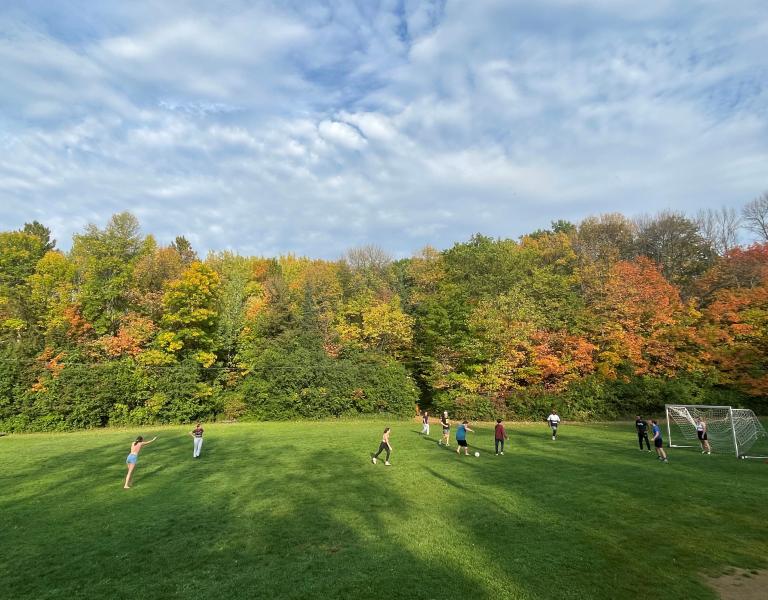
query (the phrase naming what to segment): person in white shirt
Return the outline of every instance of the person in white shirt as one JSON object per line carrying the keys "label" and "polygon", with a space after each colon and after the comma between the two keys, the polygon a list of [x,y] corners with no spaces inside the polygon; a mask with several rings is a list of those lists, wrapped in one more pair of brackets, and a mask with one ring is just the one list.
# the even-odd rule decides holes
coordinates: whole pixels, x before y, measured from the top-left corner
{"label": "person in white shirt", "polygon": [[696,417],[696,426],[697,436],[700,442],[702,450],[702,454],[711,454],[711,449],[710,445],[708,441],[707,428],[707,423],[700,418],[702,417]]}
{"label": "person in white shirt", "polygon": [[429,414],[428,411],[423,411],[422,418],[422,429],[421,433],[428,436],[430,432]]}
{"label": "person in white shirt", "polygon": [[552,441],[556,440],[557,433],[559,424],[561,420],[555,409],[552,409],[552,413],[548,416],[547,421],[548,422],[552,432]]}

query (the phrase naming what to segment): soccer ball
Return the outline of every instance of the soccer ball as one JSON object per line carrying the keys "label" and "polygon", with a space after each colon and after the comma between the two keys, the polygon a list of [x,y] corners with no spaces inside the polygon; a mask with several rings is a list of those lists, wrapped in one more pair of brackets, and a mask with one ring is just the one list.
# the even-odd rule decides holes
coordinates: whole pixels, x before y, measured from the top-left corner
{"label": "soccer ball", "polygon": [[476,451],[474,454],[475,457],[479,457],[480,455],[480,453]]}

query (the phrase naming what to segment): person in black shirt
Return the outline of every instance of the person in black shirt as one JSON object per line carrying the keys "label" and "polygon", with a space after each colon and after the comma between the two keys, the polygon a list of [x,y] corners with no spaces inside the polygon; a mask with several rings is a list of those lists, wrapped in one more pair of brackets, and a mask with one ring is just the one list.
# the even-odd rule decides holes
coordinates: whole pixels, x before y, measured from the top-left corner
{"label": "person in black shirt", "polygon": [[639,448],[642,452],[643,448],[643,439],[647,447],[647,451],[651,452],[650,444],[647,430],[648,428],[647,422],[640,416],[636,416],[636,420],[635,424],[638,436]]}

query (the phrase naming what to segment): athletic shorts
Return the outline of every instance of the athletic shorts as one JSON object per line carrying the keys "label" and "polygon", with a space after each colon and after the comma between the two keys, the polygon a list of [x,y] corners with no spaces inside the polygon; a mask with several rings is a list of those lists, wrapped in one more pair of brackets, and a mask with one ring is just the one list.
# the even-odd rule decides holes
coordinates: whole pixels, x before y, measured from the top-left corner
{"label": "athletic shorts", "polygon": [[458,445],[462,447],[467,447],[467,441],[465,440],[457,440]]}
{"label": "athletic shorts", "polygon": [[654,444],[656,448],[662,448],[663,446],[663,440],[660,438],[658,438],[654,440]]}
{"label": "athletic shorts", "polygon": [[707,437],[707,433],[702,431],[697,431],[698,439],[704,441],[708,439]]}
{"label": "athletic shorts", "polygon": [[448,434],[450,430],[450,428],[448,427],[444,427],[442,428],[443,434]]}
{"label": "athletic shorts", "polygon": [[138,458],[136,454],[129,454],[126,460],[126,464],[136,464],[137,462],[137,458]]}

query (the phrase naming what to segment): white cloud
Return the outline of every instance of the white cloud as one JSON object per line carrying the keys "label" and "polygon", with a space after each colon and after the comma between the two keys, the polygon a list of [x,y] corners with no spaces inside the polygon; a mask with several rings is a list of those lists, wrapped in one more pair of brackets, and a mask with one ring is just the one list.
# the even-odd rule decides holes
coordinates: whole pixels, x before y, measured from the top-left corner
{"label": "white cloud", "polygon": [[128,209],[138,213],[146,230],[166,242],[183,233],[201,250],[231,248],[250,253],[296,252],[333,258],[351,245],[374,242],[401,256],[426,244],[445,247],[476,232],[513,237],[559,218],[575,219],[600,211],[696,210],[701,206],[738,205],[765,190],[768,159],[768,91],[761,51],[768,22],[757,0],[727,7],[701,0],[705,11],[671,2],[550,1],[528,6],[501,1],[451,2],[406,1],[402,12],[396,2],[310,4],[220,2],[212,5],[161,1],[83,6],[89,30],[59,14],[60,32],[50,18],[19,7],[20,18],[0,22],[0,205],[0,229],[14,228],[34,218],[49,224],[62,245],[89,220],[105,223],[111,213]]}

